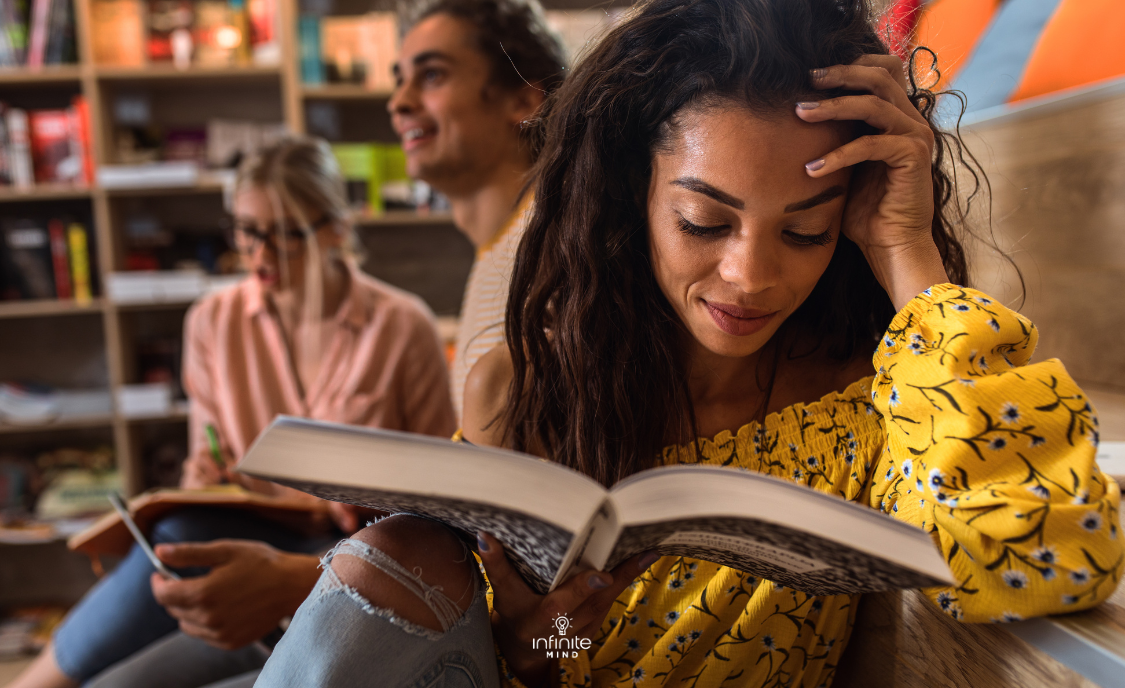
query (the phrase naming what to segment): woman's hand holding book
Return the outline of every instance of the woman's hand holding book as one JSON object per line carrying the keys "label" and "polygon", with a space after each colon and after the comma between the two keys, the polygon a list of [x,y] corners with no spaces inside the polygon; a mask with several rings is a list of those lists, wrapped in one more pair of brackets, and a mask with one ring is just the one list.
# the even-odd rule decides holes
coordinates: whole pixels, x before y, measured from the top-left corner
{"label": "woman's hand holding book", "polygon": [[511,670],[527,686],[549,685],[549,671],[552,663],[543,647],[533,648],[534,640],[559,634],[556,618],[565,615],[574,631],[567,631],[565,635],[575,638],[592,638],[604,621],[619,594],[660,557],[652,552],[636,555],[609,572],[585,571],[576,574],[547,595],[539,595],[530,588],[507,559],[499,541],[484,533],[478,533],[478,553],[487,573],[493,593],[492,623],[495,640]]}

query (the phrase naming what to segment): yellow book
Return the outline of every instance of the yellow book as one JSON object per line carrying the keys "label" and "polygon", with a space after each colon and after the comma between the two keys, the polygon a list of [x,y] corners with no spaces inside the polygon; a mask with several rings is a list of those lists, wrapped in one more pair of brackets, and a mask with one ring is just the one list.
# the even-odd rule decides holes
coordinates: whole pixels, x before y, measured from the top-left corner
{"label": "yellow book", "polygon": [[92,299],[88,243],[85,229],[81,223],[71,223],[68,228],[68,239],[74,296],[76,302],[80,304],[89,304]]}

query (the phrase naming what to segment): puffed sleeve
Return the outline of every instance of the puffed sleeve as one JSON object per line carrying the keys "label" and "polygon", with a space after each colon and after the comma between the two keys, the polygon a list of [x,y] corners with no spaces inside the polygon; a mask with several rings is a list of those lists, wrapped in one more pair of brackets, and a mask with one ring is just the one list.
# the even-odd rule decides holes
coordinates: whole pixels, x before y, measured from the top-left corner
{"label": "puffed sleeve", "polygon": [[1038,335],[1030,321],[975,290],[940,284],[919,295],[895,316],[874,356],[873,402],[886,421],[887,443],[872,475],[871,505],[926,530],[945,556],[958,586],[925,590],[944,612],[964,621],[1005,621],[1090,607],[1106,599],[1117,587],[1124,558],[1118,530],[1119,487],[1097,469],[1098,422],[1094,408],[1057,359],[1029,365]]}

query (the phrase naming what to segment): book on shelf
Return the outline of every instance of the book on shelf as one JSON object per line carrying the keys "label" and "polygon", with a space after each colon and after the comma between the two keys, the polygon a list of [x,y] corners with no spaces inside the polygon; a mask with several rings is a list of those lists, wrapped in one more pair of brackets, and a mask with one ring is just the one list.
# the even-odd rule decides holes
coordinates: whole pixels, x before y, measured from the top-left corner
{"label": "book on shelf", "polygon": [[397,44],[397,16],[390,12],[371,12],[357,16],[330,16],[319,19],[320,36],[319,40],[325,77],[328,82],[358,84],[374,90],[391,90],[394,86],[391,69],[396,56]]}
{"label": "book on shelf", "polygon": [[722,564],[814,594],[840,594],[952,584],[952,578],[942,556],[927,533],[884,514],[810,488],[754,472],[710,466],[670,466],[645,470],[607,489],[586,476],[555,463],[509,451],[408,434],[278,416],[256,441],[236,468],[241,473],[295,488],[319,497],[380,510],[410,512],[442,521],[475,545],[475,532],[486,531],[501,541],[510,560],[532,588],[546,594],[581,569],[609,570],[632,556],[652,549],[664,555],[695,557]]}
{"label": "book on shelf", "polygon": [[0,221],[0,300],[59,299],[73,298],[80,303],[90,303],[92,292],[86,231],[83,223],[56,216],[45,219],[37,217],[8,217]]}
{"label": "book on shelf", "polygon": [[0,0],[0,66],[38,69],[46,65],[71,64],[77,61],[74,15],[72,0],[30,0],[30,4],[24,0]]}
{"label": "book on shelf", "polygon": [[3,262],[4,282],[2,295],[4,299],[52,299],[56,296],[52,254],[50,238],[46,223],[38,219],[8,217],[0,220],[0,232],[3,238]]}
{"label": "book on shelf", "polygon": [[71,273],[71,281],[75,301],[80,304],[91,304],[93,292],[92,277],[90,265],[89,237],[85,226],[79,222],[71,222],[67,229],[67,236]]}
{"label": "book on shelf", "polygon": [[48,229],[54,274],[56,298],[63,299],[70,299],[74,295],[65,222],[58,218],[53,218],[48,221]]}
{"label": "book on shelf", "polygon": [[32,157],[35,180],[36,184],[72,182],[81,176],[83,171],[81,157],[72,153],[72,141],[70,129],[71,118],[67,110],[34,110],[29,113],[29,141]]}
{"label": "book on shelf", "polygon": [[[328,514],[324,502],[305,498],[265,495],[245,490],[237,486],[226,485],[197,490],[160,489],[148,492],[129,500],[128,505],[130,513],[142,530],[148,530],[154,522],[170,512],[190,506],[217,507],[248,511],[269,519],[298,526],[323,522]],[[82,552],[92,557],[105,556],[121,556],[128,552],[134,541],[120,516],[112,510],[88,528],[70,538],[68,545],[70,549]]]}
{"label": "book on shelf", "polygon": [[27,0],[0,0],[0,67],[12,68],[25,66],[27,57],[29,8]]}
{"label": "book on shelf", "polygon": [[298,24],[298,40],[301,81],[306,85],[322,85],[325,81],[325,68],[322,58],[320,18],[316,15],[304,14],[299,17]]}
{"label": "book on shelf", "polygon": [[58,184],[87,185],[90,180],[91,155],[89,149],[89,113],[85,98],[79,94],[73,98],[71,107],[64,109],[36,110],[27,111],[0,104],[1,119],[0,126],[0,185],[9,185],[26,190],[37,184]]}
{"label": "book on shelf", "polygon": [[191,31],[194,19],[193,4],[188,0],[149,0],[147,4],[146,23],[146,58],[151,63],[170,63],[174,61],[179,65],[184,63],[183,57],[178,55],[179,43],[186,37],[188,41],[187,59],[186,63],[190,64]]}
{"label": "book on shelf", "polygon": [[93,57],[96,65],[138,67],[145,63],[145,41],[144,8],[140,0],[95,0],[90,3],[90,33]]}
{"label": "book on shelf", "polygon": [[6,141],[1,142],[7,150],[9,169],[12,186],[21,189],[27,189],[32,187],[34,183],[34,174],[31,154],[28,116],[25,110],[17,108],[4,107],[3,111],[5,122]]}

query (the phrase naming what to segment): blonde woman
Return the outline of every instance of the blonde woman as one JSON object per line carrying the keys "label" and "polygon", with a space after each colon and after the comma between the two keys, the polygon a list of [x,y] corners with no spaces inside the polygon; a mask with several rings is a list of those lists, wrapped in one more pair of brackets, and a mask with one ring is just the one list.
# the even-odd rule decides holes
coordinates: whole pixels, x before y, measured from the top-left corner
{"label": "blonde woman", "polygon": [[[236,287],[203,299],[188,312],[185,325],[184,385],[192,401],[189,456],[184,463],[182,487],[195,488],[230,480],[260,492],[277,493],[285,488],[241,478],[236,469],[220,471],[209,455],[206,426],[215,426],[228,466],[234,466],[262,429],[279,413],[449,437],[455,428],[446,367],[430,312],[419,299],[361,273],[356,266],[353,237],[338,168],[326,142],[293,138],[267,148],[242,165],[233,196],[230,238],[250,276]],[[78,685],[196,687],[248,672],[243,680],[249,685],[267,655],[259,642],[296,610],[318,579],[316,553],[361,525],[353,512],[336,505],[331,515],[339,528],[308,536],[253,517],[223,510],[185,509],[156,524],[151,534],[159,557],[185,576],[181,582],[161,578],[137,547],[69,614],[40,658],[13,684],[23,688]]]}

